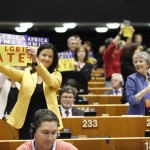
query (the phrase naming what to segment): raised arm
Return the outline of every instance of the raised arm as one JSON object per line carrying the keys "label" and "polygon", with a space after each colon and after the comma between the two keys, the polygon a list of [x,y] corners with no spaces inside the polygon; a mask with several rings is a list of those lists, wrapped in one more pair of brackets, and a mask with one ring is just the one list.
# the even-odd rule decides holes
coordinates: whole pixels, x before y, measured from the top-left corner
{"label": "raised arm", "polygon": [[116,45],[117,45],[119,40],[120,40],[123,33],[124,28],[124,24],[121,24],[120,27],[120,31],[119,32],[113,40],[113,41],[115,44]]}

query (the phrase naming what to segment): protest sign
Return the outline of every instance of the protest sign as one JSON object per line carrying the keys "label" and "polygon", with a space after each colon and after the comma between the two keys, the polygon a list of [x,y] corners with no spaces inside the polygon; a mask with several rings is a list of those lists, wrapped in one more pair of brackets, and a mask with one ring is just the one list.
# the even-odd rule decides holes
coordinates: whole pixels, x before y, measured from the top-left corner
{"label": "protest sign", "polygon": [[4,45],[0,44],[0,61],[1,65],[19,66],[25,66],[28,64],[26,63],[30,63],[32,62],[30,57],[27,53],[26,50],[26,46],[14,45]]}
{"label": "protest sign", "polygon": [[60,72],[69,71],[73,71],[75,69],[74,66],[74,57],[72,52],[60,52],[58,53],[59,63],[58,68]]}

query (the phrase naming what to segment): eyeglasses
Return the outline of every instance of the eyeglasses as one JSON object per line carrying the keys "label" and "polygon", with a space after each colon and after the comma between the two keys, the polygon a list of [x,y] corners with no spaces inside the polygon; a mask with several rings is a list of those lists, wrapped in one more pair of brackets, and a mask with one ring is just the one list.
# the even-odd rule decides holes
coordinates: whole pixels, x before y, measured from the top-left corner
{"label": "eyeglasses", "polygon": [[71,100],[75,98],[74,97],[66,96],[62,96],[63,99],[67,99]]}
{"label": "eyeglasses", "polygon": [[60,132],[58,131],[55,133],[45,133],[44,135],[48,137],[56,138],[60,136]]}

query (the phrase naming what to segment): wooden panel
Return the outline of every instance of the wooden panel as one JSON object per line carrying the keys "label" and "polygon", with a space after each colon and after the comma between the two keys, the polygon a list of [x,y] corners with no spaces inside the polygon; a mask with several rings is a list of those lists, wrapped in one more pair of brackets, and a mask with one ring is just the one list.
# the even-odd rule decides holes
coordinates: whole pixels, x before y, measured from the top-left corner
{"label": "wooden panel", "polygon": [[96,73],[105,73],[105,69],[103,68],[98,68],[93,72]]}
{"label": "wooden panel", "polygon": [[150,117],[148,116],[105,116],[100,116],[102,117],[96,116],[98,117],[76,117],[62,118],[63,120],[63,124],[64,128],[69,128],[72,134],[72,136],[85,135],[86,135],[89,137],[108,137],[106,136],[115,137],[144,137],[145,133],[145,129],[146,130],[150,128],[149,124],[147,124],[150,123]]}
{"label": "wooden panel", "polygon": [[[110,139],[111,143],[116,150],[149,150],[149,148],[146,149],[146,147],[145,143],[150,141],[150,139],[148,138],[134,137],[130,138],[126,137],[124,138],[112,138]],[[106,143],[106,139],[104,138],[86,138],[82,139],[64,139],[62,140],[71,143],[76,146],[79,150],[109,150],[111,149],[109,145],[107,144]],[[23,143],[27,141],[19,140],[13,140],[11,141],[0,141],[0,149],[3,150],[14,150],[18,147]]]}
{"label": "wooden panel", "polygon": [[121,104],[121,100],[120,102],[121,96],[119,95],[97,95],[93,94],[95,95],[80,95],[88,99],[90,105],[91,104],[96,103],[99,104],[97,103],[102,104]]}
{"label": "wooden panel", "polygon": [[[0,140],[13,140],[13,138],[14,140],[13,133],[17,140],[18,138],[19,140],[18,136],[19,138],[18,130],[9,125],[10,124],[7,125],[5,121],[4,123],[4,121],[0,119],[0,131],[1,129],[0,134]],[[10,129],[8,128],[10,127],[12,129],[13,134],[12,134]]]}
{"label": "wooden panel", "polygon": [[109,116],[116,116],[127,115],[127,113],[128,105],[120,104],[107,104],[105,105],[74,105],[74,107],[78,108],[84,111],[88,111],[93,108],[94,108],[97,113],[97,116],[102,116],[102,114],[109,114]]}
{"label": "wooden panel", "polygon": [[92,77],[99,77],[103,75],[103,73],[94,73],[93,72]]}
{"label": "wooden panel", "polygon": [[105,77],[92,77],[90,81],[89,79],[89,82],[96,82],[96,81],[100,82],[104,82],[105,81]]}
{"label": "wooden panel", "polygon": [[88,86],[89,88],[92,87],[104,87],[104,82],[88,82]]}
{"label": "wooden panel", "polygon": [[142,140],[142,146],[141,150],[150,150],[150,139],[146,139]]}
{"label": "wooden panel", "polygon": [[102,87],[99,87],[95,88],[87,88],[89,89],[89,93],[96,94],[102,94],[107,91],[112,89],[113,88]]}

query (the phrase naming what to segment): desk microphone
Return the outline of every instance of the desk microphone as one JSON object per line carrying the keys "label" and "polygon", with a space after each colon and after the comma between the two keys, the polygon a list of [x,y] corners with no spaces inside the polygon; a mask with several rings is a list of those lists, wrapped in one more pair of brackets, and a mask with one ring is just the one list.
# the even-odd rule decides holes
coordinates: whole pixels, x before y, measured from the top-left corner
{"label": "desk microphone", "polygon": [[14,140],[16,140],[16,138],[10,126],[7,122],[6,118],[3,116],[2,119],[4,121],[11,132],[13,136]]}
{"label": "desk microphone", "polygon": [[112,150],[115,150],[114,146],[111,144],[110,139],[106,139],[106,143],[109,144]]}

